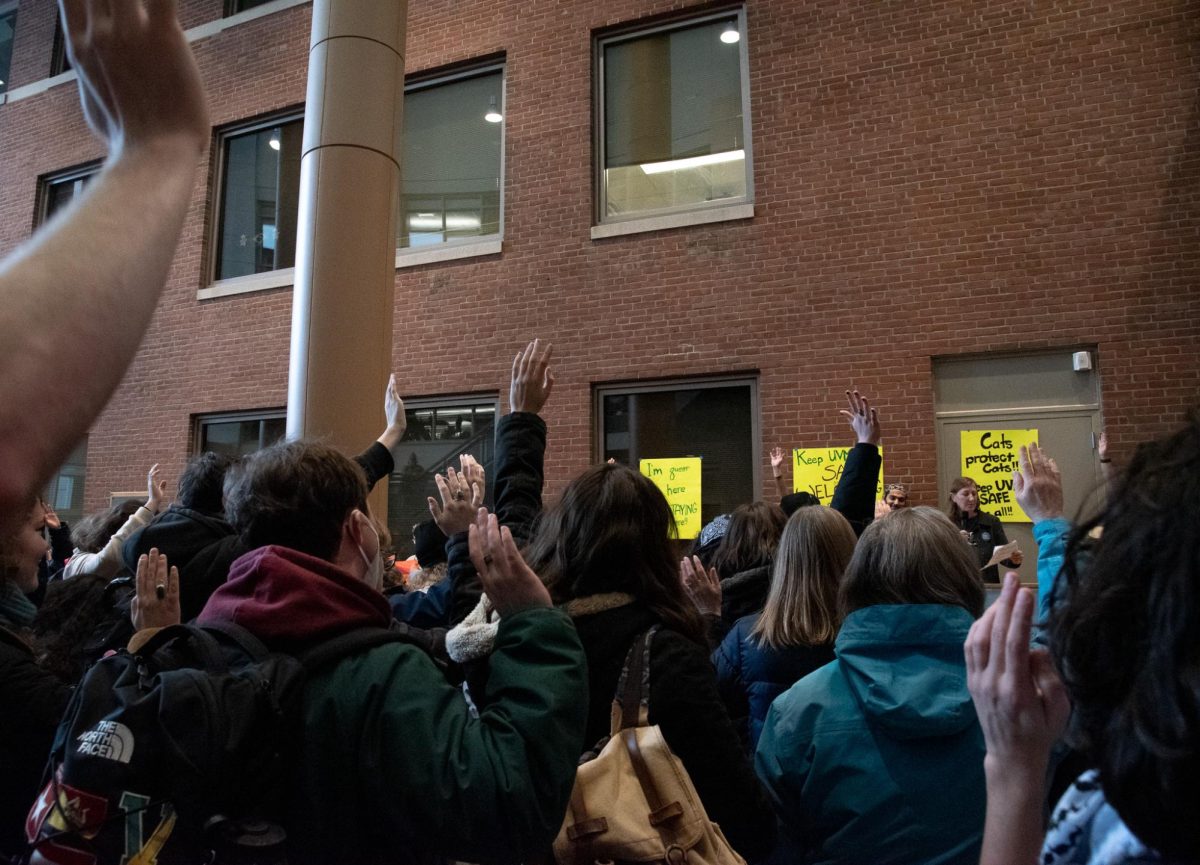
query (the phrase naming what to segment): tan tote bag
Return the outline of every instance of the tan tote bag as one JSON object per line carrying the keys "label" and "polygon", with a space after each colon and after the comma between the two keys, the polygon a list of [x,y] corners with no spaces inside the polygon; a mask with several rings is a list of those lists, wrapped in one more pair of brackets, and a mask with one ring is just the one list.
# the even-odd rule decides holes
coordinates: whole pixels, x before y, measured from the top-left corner
{"label": "tan tote bag", "polygon": [[733,850],[717,825],[710,821],[683,764],[670,750],[657,725],[648,722],[650,644],[657,625],[637,638],[629,651],[613,703],[610,736],[598,754],[580,763],[565,820],[552,848],[557,865],[592,865],[596,863],[669,863],[675,865],[746,865],[745,860]]}

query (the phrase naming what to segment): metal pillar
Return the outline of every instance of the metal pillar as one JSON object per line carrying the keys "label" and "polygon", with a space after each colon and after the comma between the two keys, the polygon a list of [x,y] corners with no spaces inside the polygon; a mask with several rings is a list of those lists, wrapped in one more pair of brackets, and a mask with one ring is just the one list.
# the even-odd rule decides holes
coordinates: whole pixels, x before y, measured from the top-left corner
{"label": "metal pillar", "polygon": [[[318,437],[351,454],[361,451],[383,429],[382,396],[391,364],[396,242],[394,202],[399,189],[407,0],[314,0],[302,156],[288,394],[287,437]],[[386,516],[386,487],[384,483],[371,500],[377,515]]]}

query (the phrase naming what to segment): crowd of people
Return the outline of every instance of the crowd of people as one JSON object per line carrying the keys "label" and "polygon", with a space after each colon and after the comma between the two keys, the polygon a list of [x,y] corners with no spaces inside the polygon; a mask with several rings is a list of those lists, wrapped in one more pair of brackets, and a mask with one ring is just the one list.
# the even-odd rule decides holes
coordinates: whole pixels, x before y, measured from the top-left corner
{"label": "crowd of people", "polygon": [[[405,587],[386,564],[386,533],[366,504],[371,486],[392,471],[405,417],[394,379],[385,394],[385,432],[355,459],[319,442],[287,441],[233,462],[207,453],[188,463],[172,504],[156,466],[147,473],[147,499],[90,516],[69,533],[35,493],[99,413],[135,352],[164,283],[210,126],[197,70],[169,0],[61,0],[68,48],[88,122],[109,146],[109,159],[86,195],[0,267],[0,341],[7,349],[0,404],[0,858],[49,862],[91,861],[45,826],[86,816],[89,793],[45,776],[61,720],[99,657],[140,652],[182,620],[216,631],[242,629],[273,652],[302,656],[352,634],[383,632],[389,637],[311,669],[303,684],[298,734],[279,747],[282,798],[274,803],[288,862],[541,862],[562,827],[580,759],[602,747],[633,646],[648,641],[647,714],[689,777],[708,817],[749,863],[1198,863],[1200,850],[1200,562],[1190,541],[1200,520],[1200,413],[1169,438],[1141,445],[1121,472],[1105,456],[1106,505],[1070,524],[1057,465],[1036,445],[1022,449],[1013,488],[1038,540],[1036,595],[1009,572],[987,607],[983,567],[1003,540],[1003,526],[981,511],[973,480],[956,479],[945,511],[913,504],[902,484],[879,495],[879,413],[855,390],[843,412],[856,439],[830,505],[779,487],[780,502],[747,502],[706,525],[682,559],[670,507],[655,485],[633,468],[609,462],[584,469],[550,502],[542,497],[548,430],[540,412],[553,391],[550,347],[534,340],[514,360],[507,413],[497,422],[493,479],[472,459],[438,477],[429,521],[413,529],[422,578]],[[123,812],[124,861],[154,862],[176,823],[169,805]]]}

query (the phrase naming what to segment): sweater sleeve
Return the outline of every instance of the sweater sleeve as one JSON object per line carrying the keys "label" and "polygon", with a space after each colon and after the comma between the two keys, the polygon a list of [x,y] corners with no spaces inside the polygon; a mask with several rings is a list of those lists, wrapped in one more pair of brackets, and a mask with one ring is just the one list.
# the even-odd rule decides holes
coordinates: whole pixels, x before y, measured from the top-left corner
{"label": "sweater sleeve", "polygon": [[830,506],[841,513],[850,523],[856,534],[860,535],[874,519],[874,507],[882,460],[877,446],[869,443],[858,443],[848,453],[842,475],[835,488]]}
{"label": "sweater sleeve", "polygon": [[378,481],[388,476],[394,469],[394,460],[390,452],[383,445],[376,441],[371,444],[368,449],[354,458],[366,475],[368,487],[368,491],[372,490]]}
{"label": "sweater sleeve", "polygon": [[83,574],[95,574],[110,578],[116,576],[124,566],[122,551],[125,542],[135,531],[148,524],[155,514],[144,506],[140,506],[110,538],[103,549],[98,553],[83,553],[76,551],[64,569],[64,579]]}
{"label": "sweater sleeve", "polygon": [[1045,624],[1054,605],[1061,598],[1061,588],[1058,584],[1065,556],[1066,540],[1072,526],[1064,517],[1036,522],[1033,527],[1033,536],[1038,545],[1037,580],[1038,585],[1037,598],[1037,622]]}
{"label": "sweater sleeve", "polygon": [[532,535],[534,524],[542,509],[542,495],[544,479],[544,457],[546,446],[546,424],[539,415],[526,412],[514,412],[502,417],[497,424],[496,437],[494,496],[495,512],[500,523],[509,527],[519,547],[524,545]]}
{"label": "sweater sleeve", "polygon": [[740,740],[717,691],[715,673],[705,651],[677,633],[660,630],[652,647],[650,670],[650,722],[658,724],[667,743],[685,767],[711,820],[718,823],[732,846],[751,862],[766,855],[772,849],[776,831],[774,819],[764,792],[739,744]]}

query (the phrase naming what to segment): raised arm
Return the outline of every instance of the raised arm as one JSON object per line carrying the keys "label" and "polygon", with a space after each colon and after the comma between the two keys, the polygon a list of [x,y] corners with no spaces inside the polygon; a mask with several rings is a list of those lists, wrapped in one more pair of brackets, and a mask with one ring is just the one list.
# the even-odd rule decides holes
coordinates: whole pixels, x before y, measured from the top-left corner
{"label": "raised arm", "polygon": [[497,425],[494,487],[496,515],[502,524],[510,528],[519,545],[527,541],[532,531],[533,523],[541,512],[546,442],[546,426],[539,414],[550,395],[554,382],[554,377],[549,365],[553,347],[536,339],[514,358],[509,394],[510,411]]}
{"label": "raised arm", "polygon": [[1070,712],[1069,698],[1048,654],[1042,650],[1030,650],[1030,634],[1035,602],[1028,590],[1020,589],[1015,573],[1007,573],[1000,597],[971,628],[965,646],[967,681],[987,747],[984,764],[987,789],[987,811],[980,865],[1033,865],[1038,862],[1044,831],[1042,805],[1050,750],[1065,730]]}
{"label": "raised arm", "polygon": [[831,502],[831,507],[842,513],[850,523],[857,536],[861,534],[874,518],[876,495],[881,464],[879,449],[881,433],[877,412],[858,391],[846,391],[849,409],[839,412],[847,419],[855,433],[856,443],[847,456],[843,473],[837,484]]}
{"label": "raised arm", "polygon": [[196,166],[211,133],[199,74],[170,0],[61,0],[68,54],[77,74],[85,117],[93,131],[109,146],[106,165],[82,197],[0,265],[0,340],[5,356],[0,395],[0,523],[9,521],[66,457],[103,408],[137,350],[163,288],[192,193]]}
{"label": "raised arm", "polygon": [[770,452],[770,462],[772,470],[773,479],[777,495],[781,498],[789,493],[783,476],[783,465],[785,458],[783,450],[779,447],[775,445]]}

